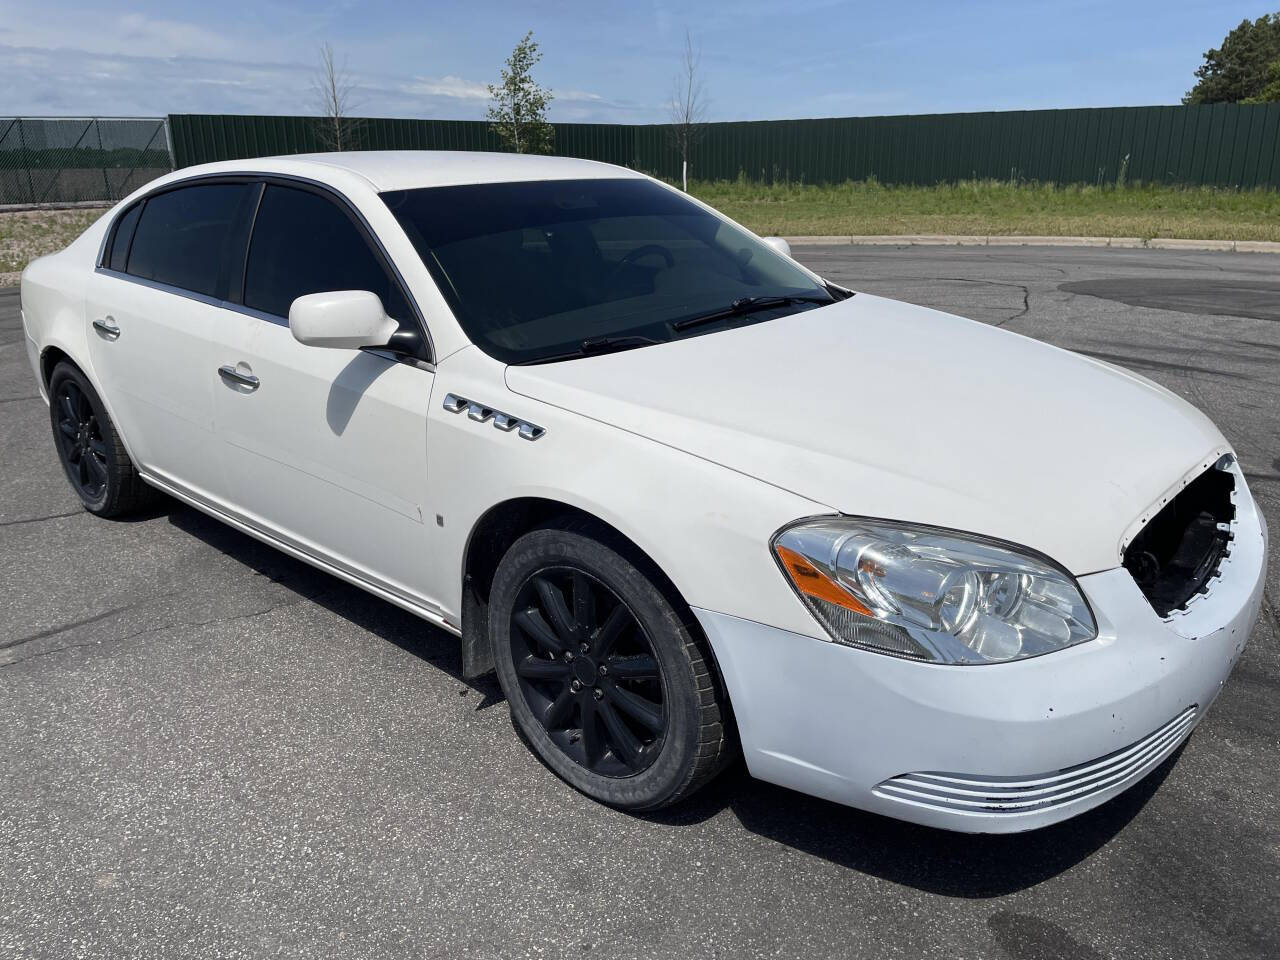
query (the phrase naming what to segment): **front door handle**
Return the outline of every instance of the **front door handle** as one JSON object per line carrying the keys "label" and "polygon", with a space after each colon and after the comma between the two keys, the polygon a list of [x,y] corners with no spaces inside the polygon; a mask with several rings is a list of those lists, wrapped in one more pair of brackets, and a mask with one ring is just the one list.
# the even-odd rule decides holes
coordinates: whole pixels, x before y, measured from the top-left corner
{"label": "front door handle", "polygon": [[103,318],[93,320],[92,325],[105,339],[113,341],[119,338],[121,331],[119,327],[114,324],[113,318],[109,315]]}
{"label": "front door handle", "polygon": [[256,390],[260,384],[259,378],[249,373],[242,373],[233,365],[227,364],[219,367],[218,372],[224,381],[246,388],[250,391]]}

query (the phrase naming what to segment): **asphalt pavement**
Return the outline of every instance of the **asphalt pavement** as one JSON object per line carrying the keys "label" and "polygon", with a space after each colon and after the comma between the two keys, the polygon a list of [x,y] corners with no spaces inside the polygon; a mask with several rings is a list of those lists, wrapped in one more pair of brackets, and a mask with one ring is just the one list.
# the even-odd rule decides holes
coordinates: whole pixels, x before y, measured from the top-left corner
{"label": "asphalt pavement", "polygon": [[[1104,807],[1057,827],[1014,837],[966,837],[897,823],[751,780],[739,766],[682,807],[656,816],[633,817],[587,802],[542,767],[513,734],[496,682],[462,682],[456,641],[407,614],[176,503],[129,523],[99,520],[82,511],[61,475],[23,345],[15,291],[0,291],[0,957],[734,957],[1257,958],[1280,955],[1280,562],[1273,551],[1263,618],[1219,701],[1182,752],[1136,787]],[[1133,368],[1205,409],[1235,446],[1273,532],[1280,521],[1280,257],[1142,249],[797,247],[800,259],[845,285],[958,313]],[[958,429],[1000,433],[999,410],[956,413]]]}

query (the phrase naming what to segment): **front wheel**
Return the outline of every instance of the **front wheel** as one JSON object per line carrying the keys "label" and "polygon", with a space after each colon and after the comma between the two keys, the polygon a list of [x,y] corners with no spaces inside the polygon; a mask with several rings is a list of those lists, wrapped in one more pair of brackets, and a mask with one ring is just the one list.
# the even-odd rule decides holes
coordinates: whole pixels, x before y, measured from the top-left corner
{"label": "front wheel", "polygon": [[536,530],[518,539],[501,561],[490,593],[489,628],[498,678],[509,702],[513,721],[537,756],[567,783],[600,802],[630,810],[654,809],[675,803],[712,779],[732,756],[727,705],[694,630],[655,580],[640,568],[645,565],[621,539],[587,525]]}

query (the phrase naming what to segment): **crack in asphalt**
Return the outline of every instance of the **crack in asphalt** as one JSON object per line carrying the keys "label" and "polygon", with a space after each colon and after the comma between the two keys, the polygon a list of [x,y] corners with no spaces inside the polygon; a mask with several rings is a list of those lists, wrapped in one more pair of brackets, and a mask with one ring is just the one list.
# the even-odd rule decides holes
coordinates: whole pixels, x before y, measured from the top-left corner
{"label": "crack in asphalt", "polygon": [[[326,591],[320,591],[314,594],[302,596],[272,605],[264,609],[226,617],[219,616],[197,621],[180,621],[148,627],[117,637],[104,637],[87,642],[63,645],[1,664],[0,669],[5,669],[31,660],[40,659],[77,649],[109,643],[116,645],[135,638],[174,629],[199,627],[217,623],[228,623],[265,616],[275,611],[318,600]],[[0,649],[11,648],[40,639],[68,632],[82,626],[102,620],[142,603],[109,611],[64,627],[51,630],[0,646]]]}
{"label": "crack in asphalt", "polygon": [[1023,292],[1023,308],[1017,312],[990,326],[1001,326],[1028,315],[1032,306],[1032,292],[1030,292],[1030,284],[1005,282],[1005,280],[982,280],[968,276],[934,276],[934,278],[920,278],[918,279],[944,280],[951,283],[978,283],[993,287],[1008,287]]}
{"label": "crack in asphalt", "polygon": [[990,325],[996,327],[1001,327],[1014,320],[1026,316],[1030,308],[1029,300],[1030,294],[1028,284],[981,279],[957,277],[940,277],[935,279],[942,281],[959,282],[1006,287],[1020,290],[1023,295],[1023,305],[1021,310],[999,322]]}
{"label": "crack in asphalt", "polygon": [[1002,327],[1012,321],[1020,318],[1028,314],[1030,309],[1029,296],[1029,287],[1025,285],[1019,285],[1015,284],[1014,286],[1020,286],[1023,293],[1023,307],[1019,312],[993,325],[997,327]]}
{"label": "crack in asphalt", "polygon": [[39,523],[57,519],[82,515],[87,512],[82,509],[68,512],[55,514],[45,516],[5,521],[0,521],[0,527],[5,527],[17,525]]}
{"label": "crack in asphalt", "polygon": [[[327,594],[327,590],[319,590],[311,594],[300,595],[291,600],[275,604],[258,611],[227,617],[215,617],[200,621],[183,621],[149,627],[116,638],[102,638],[85,643],[69,644],[1,664],[0,669],[29,660],[52,655],[59,652],[98,644],[108,641],[116,643],[149,633],[184,627],[197,627],[219,622],[227,622],[265,615],[275,610],[315,600]],[[17,639],[0,643],[0,651],[12,649],[41,640],[65,634],[145,605],[162,597],[182,597],[182,592],[172,593],[161,591],[137,601]],[[265,578],[269,583],[287,586],[286,578],[272,575],[267,569],[249,566],[252,576]],[[64,516],[73,516],[85,513],[81,510],[46,517],[9,521],[1,526],[40,522]]]}
{"label": "crack in asphalt", "polygon": [[5,398],[0,398],[0,404],[41,399],[39,395],[22,396]]}
{"label": "crack in asphalt", "polygon": [[5,642],[0,642],[0,650],[9,649],[43,639],[69,632],[84,626],[101,621],[139,606],[149,601],[142,600],[134,603],[115,608],[66,624],[44,630],[28,636]]}

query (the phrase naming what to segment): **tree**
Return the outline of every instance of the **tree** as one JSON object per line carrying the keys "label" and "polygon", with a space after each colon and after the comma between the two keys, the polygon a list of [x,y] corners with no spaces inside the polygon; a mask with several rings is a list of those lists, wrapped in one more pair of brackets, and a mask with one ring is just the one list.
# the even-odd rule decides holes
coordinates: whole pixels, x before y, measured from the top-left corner
{"label": "tree", "polygon": [[513,50],[501,72],[499,83],[487,86],[492,101],[487,112],[490,129],[499,136],[507,147],[517,153],[550,153],[554,143],[554,129],[545,116],[547,106],[553,98],[551,91],[541,87],[532,79],[531,70],[540,60],[542,56],[530,30]]}
{"label": "tree", "polygon": [[1244,103],[1257,103],[1280,102],[1280,57],[1268,64],[1266,75],[1266,84],[1257,95],[1243,100]]}
{"label": "tree", "polygon": [[692,148],[705,132],[705,116],[707,103],[700,71],[700,54],[694,51],[690,34],[686,28],[685,46],[680,70],[674,80],[672,97],[668,105],[671,122],[669,136],[682,159],[682,187],[687,192],[688,163]]}
{"label": "tree", "polygon": [[1238,102],[1258,97],[1268,85],[1268,68],[1280,55],[1280,12],[1261,16],[1255,21],[1244,20],[1225,37],[1221,47],[1208,50],[1204,55],[1204,62],[1195,72],[1197,83],[1182,99],[1188,104],[1203,104],[1221,102]]}
{"label": "tree", "polygon": [[340,66],[335,63],[334,52],[330,44],[326,41],[320,47],[320,65],[313,82],[314,93],[319,106],[322,119],[318,125],[317,134],[321,142],[331,150],[341,151],[354,148],[356,142],[359,123],[348,115],[355,85],[348,72],[345,63]]}

